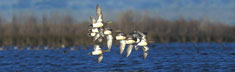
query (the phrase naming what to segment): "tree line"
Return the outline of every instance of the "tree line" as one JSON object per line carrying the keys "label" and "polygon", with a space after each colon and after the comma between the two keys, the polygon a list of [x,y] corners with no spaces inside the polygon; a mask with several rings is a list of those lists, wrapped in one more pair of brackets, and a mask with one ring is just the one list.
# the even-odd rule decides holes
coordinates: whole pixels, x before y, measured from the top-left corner
{"label": "tree line", "polygon": [[[175,20],[169,20],[162,18],[159,16],[151,16],[147,13],[142,14],[140,13],[136,13],[131,11],[127,11],[120,14],[120,18],[108,25],[115,30],[119,29],[124,32],[128,33],[134,30],[138,30],[144,32],[148,32],[148,37],[149,41],[153,43],[164,42],[235,42],[235,26],[222,23],[218,22],[212,22],[206,17],[200,20],[194,19],[186,19],[182,17]],[[87,32],[88,34],[88,28],[91,23],[88,16],[86,21],[74,22],[77,21],[73,17],[69,15],[62,16],[56,17],[58,16],[43,16],[39,18],[33,15],[27,16],[13,16],[10,22],[5,21],[4,17],[0,17],[0,46],[9,46],[13,45],[22,46],[43,46],[41,45],[58,46],[64,45],[68,46],[91,45],[92,39],[88,37]]]}

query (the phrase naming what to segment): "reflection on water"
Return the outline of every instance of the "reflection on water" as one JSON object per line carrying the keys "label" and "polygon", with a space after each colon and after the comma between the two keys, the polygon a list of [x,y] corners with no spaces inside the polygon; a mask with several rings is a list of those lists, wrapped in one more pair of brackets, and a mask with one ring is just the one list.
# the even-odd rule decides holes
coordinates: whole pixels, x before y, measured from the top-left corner
{"label": "reflection on water", "polygon": [[99,64],[96,63],[97,56],[88,56],[88,52],[92,51],[92,49],[84,50],[75,50],[71,51],[71,49],[67,48],[62,49],[58,50],[54,49],[48,50],[6,50],[0,51],[0,71],[3,72],[17,72],[15,71],[24,72],[33,72],[37,71],[41,72],[45,71],[60,72],[82,72],[80,71],[88,72],[92,72],[115,71],[117,72],[122,71],[146,72],[159,71],[163,71],[178,72],[187,71],[185,72],[192,71],[201,72],[203,71],[208,72],[206,71],[212,72],[217,71],[230,72],[235,71],[235,43],[226,43],[222,44],[212,43],[199,43],[195,44],[191,43],[171,43],[167,44],[154,44],[150,45],[149,55],[146,60],[142,59],[142,50],[134,51],[134,50],[128,58],[124,57],[124,55],[120,55],[118,48],[114,47],[110,53],[106,53],[102,62]]}

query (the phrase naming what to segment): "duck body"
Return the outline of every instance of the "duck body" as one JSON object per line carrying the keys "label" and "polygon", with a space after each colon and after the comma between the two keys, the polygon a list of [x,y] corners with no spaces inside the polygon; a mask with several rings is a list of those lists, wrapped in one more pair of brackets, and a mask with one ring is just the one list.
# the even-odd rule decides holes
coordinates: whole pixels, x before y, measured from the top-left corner
{"label": "duck body", "polygon": [[115,40],[125,40],[126,39],[126,35],[125,34],[120,32],[120,34],[119,32],[115,38],[117,39]]}
{"label": "duck body", "polygon": [[92,27],[96,28],[100,28],[104,26],[105,25],[101,22],[96,22],[98,23],[92,24]]}
{"label": "duck body", "polygon": [[104,33],[106,35],[111,35],[112,33],[113,32],[109,30],[105,30]]}
{"label": "duck body", "polygon": [[149,44],[145,41],[140,41],[142,42],[137,43],[137,46],[147,46]]}
{"label": "duck body", "polygon": [[126,40],[126,44],[133,44],[137,41],[131,39],[127,39],[129,40]]}
{"label": "duck body", "polygon": [[93,33],[99,32],[98,28],[92,28],[92,32],[95,32]]}
{"label": "duck body", "polygon": [[88,54],[91,55],[99,55],[103,54],[102,50],[99,45],[95,45],[94,48],[94,50],[90,53]]}
{"label": "duck body", "polygon": [[92,37],[93,37],[97,34],[95,32],[91,32],[90,35]]}
{"label": "duck body", "polygon": [[92,51],[92,55],[101,55],[102,54],[102,50],[94,50],[96,51]]}

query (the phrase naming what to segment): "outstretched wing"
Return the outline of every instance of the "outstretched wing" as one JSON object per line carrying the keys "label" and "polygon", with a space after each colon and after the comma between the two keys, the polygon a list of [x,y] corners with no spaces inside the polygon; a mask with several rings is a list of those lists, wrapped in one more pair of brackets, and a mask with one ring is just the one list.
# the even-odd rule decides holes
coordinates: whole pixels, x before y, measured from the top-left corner
{"label": "outstretched wing", "polygon": [[100,35],[103,37],[104,37],[104,30],[99,28],[98,30]]}
{"label": "outstretched wing", "polygon": [[101,62],[103,58],[103,54],[99,56],[98,59],[97,63],[100,63]]}
{"label": "outstretched wing", "polygon": [[97,4],[96,9],[97,17],[97,21],[102,22],[103,21],[103,17],[101,9],[99,5],[100,4]]}
{"label": "outstretched wing", "polygon": [[136,51],[138,50],[138,46],[136,45],[134,46]]}
{"label": "outstretched wing", "polygon": [[126,57],[128,57],[129,56],[132,50],[133,46],[133,45],[130,44],[127,49],[126,54],[127,52]]}
{"label": "outstretched wing", "polygon": [[137,31],[142,37],[146,37],[146,35],[144,33]]}
{"label": "outstretched wing", "polygon": [[120,54],[122,54],[124,50],[126,45],[125,40],[121,40],[120,43]]}
{"label": "outstretched wing", "polygon": [[145,60],[148,54],[149,47],[145,46],[141,48],[143,48],[143,56]]}
{"label": "outstretched wing", "polygon": [[148,54],[147,52],[145,53],[144,51],[143,56],[143,58],[146,59]]}
{"label": "outstretched wing", "polygon": [[96,41],[100,36],[101,35],[97,33],[94,38],[93,41]]}
{"label": "outstretched wing", "polygon": [[90,16],[90,18],[93,24],[97,23],[96,22],[96,21],[93,16]]}
{"label": "outstretched wing", "polygon": [[113,39],[112,35],[108,35],[107,38],[107,47],[110,51],[112,45],[112,41]]}

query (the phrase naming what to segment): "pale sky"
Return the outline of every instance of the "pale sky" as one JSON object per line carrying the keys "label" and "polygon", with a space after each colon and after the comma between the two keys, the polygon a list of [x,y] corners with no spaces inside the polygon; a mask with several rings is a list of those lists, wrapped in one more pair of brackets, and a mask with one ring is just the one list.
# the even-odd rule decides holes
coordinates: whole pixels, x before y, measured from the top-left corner
{"label": "pale sky", "polygon": [[201,19],[207,16],[213,21],[218,21],[230,24],[235,24],[235,0],[0,0],[0,16],[6,17],[7,18],[11,18],[12,14],[23,13],[32,12],[36,14],[36,15],[40,15],[44,13],[52,11],[60,13],[66,13],[71,14],[77,18],[84,18],[79,20],[85,20],[91,15],[95,15],[95,10],[94,10],[97,3],[99,3],[100,4],[102,9],[108,18],[113,19],[117,16],[119,12],[123,12],[127,10],[139,11],[143,11],[147,10],[155,14],[155,12],[162,17],[168,19],[176,19],[181,16],[188,18]]}

